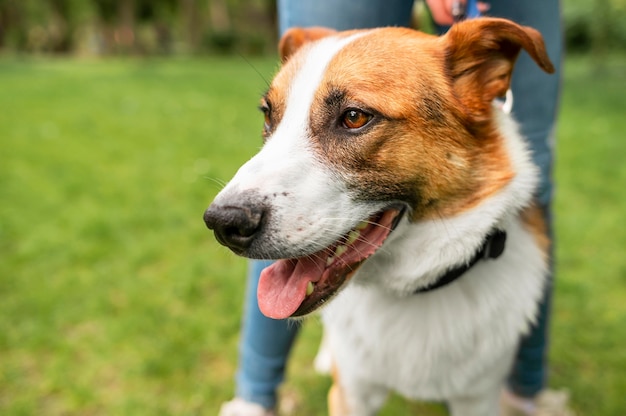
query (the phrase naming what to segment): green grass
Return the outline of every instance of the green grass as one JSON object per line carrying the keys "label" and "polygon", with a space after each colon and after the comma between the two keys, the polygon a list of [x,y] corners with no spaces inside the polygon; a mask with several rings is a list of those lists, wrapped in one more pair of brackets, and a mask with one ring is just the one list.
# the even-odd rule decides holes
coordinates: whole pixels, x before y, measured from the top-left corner
{"label": "green grass", "polygon": [[[256,112],[257,100],[276,67],[273,59],[256,60],[250,65],[240,58],[215,58],[203,60],[130,60],[126,61],[0,60],[0,413],[10,415],[138,415],[213,415],[221,402],[232,396],[246,263],[217,244],[202,222],[201,214],[220,187],[260,145],[261,116]],[[617,56],[602,76],[593,75],[587,58],[571,58],[567,63],[558,148],[556,216],[558,273],[553,321],[551,386],[570,389],[575,407],[582,415],[612,416],[624,413],[626,398],[626,230],[621,220],[626,208],[623,191],[626,180],[626,99],[626,59]],[[315,374],[311,366],[321,328],[314,318],[306,323],[292,360],[283,396],[297,407],[296,415],[323,415],[329,379]],[[383,413],[441,415],[441,408],[409,403],[395,396]]]}

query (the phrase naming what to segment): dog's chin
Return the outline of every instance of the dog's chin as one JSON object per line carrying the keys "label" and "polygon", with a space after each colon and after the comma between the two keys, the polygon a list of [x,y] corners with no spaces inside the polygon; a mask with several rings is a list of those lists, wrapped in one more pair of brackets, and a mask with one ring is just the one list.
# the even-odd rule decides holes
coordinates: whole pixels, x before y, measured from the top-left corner
{"label": "dog's chin", "polygon": [[281,319],[306,315],[316,310],[336,294],[350,279],[362,264],[381,247],[400,220],[404,212],[402,207],[394,205],[386,208],[360,223],[329,247],[302,257],[279,260],[262,271],[260,278],[257,293],[259,306],[262,313],[270,318]]}

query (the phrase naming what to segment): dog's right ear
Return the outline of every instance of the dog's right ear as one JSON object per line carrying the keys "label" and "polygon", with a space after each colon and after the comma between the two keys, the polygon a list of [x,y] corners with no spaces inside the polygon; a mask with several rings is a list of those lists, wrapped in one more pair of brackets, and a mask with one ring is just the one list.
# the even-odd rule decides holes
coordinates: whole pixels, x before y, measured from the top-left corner
{"label": "dog's right ear", "polygon": [[286,31],[280,40],[278,50],[279,48],[279,54],[283,63],[287,61],[289,57],[295,53],[299,48],[305,44],[336,33],[336,31],[332,29],[321,27],[312,27],[306,28],[294,27]]}

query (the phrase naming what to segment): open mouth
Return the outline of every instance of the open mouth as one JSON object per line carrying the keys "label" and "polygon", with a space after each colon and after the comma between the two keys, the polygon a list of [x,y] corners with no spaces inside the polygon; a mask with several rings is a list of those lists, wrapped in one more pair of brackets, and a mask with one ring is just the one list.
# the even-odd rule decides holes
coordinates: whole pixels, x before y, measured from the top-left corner
{"label": "open mouth", "polygon": [[401,218],[404,209],[396,207],[390,207],[363,221],[332,245],[322,250],[300,258],[279,260],[261,272],[257,293],[259,306],[262,313],[270,318],[279,319],[305,315],[315,310],[331,298],[354,274],[362,263],[382,246]]}

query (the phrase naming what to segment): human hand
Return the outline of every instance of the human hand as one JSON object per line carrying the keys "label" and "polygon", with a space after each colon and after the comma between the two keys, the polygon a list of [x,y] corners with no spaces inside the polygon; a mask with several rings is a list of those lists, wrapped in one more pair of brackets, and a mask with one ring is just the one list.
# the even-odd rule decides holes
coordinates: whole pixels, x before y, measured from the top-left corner
{"label": "human hand", "polygon": [[[431,12],[434,21],[440,25],[452,25],[455,21],[455,16],[453,11],[459,4],[465,5],[467,0],[425,0]],[[489,3],[479,1],[477,4],[478,9],[481,14],[487,12],[490,7]]]}

